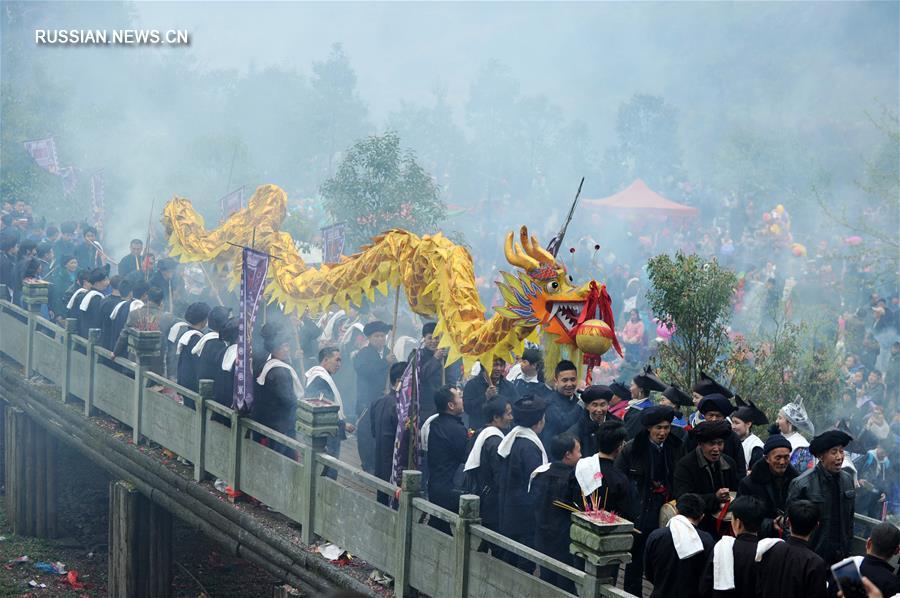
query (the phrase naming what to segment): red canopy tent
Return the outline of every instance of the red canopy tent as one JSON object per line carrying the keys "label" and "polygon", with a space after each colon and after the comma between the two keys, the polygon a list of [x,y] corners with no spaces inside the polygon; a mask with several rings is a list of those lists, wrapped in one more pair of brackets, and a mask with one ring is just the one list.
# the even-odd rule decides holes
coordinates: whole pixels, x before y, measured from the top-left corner
{"label": "red canopy tent", "polygon": [[664,197],[653,191],[641,179],[637,179],[624,190],[603,199],[585,199],[583,202],[586,208],[593,208],[599,211],[613,210],[635,214],[655,214],[667,216],[695,217],[698,212],[697,208],[680,204]]}

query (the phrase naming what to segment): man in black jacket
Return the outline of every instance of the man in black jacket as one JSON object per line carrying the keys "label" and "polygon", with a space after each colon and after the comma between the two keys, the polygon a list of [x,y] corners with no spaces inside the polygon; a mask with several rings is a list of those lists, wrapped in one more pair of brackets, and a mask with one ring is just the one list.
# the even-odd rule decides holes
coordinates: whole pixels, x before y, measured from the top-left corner
{"label": "man in black jacket", "polygon": [[651,396],[651,392],[665,392],[666,386],[653,372],[650,366],[646,366],[643,371],[634,377],[630,386],[631,400],[623,418],[627,430],[632,438],[638,434],[643,427],[641,420],[641,415],[644,410],[654,405]]}
{"label": "man in black jacket", "polygon": [[79,334],[85,338],[88,338],[88,331],[93,328],[102,329],[101,303],[105,297],[104,292],[109,285],[109,278],[105,269],[96,267],[90,274],[88,279],[91,287],[79,300],[77,315],[79,323]]}
{"label": "man in black jacket", "polygon": [[671,423],[675,415],[671,407],[653,406],[641,410],[641,422],[644,428],[626,445],[616,461],[616,467],[630,479],[637,497],[637,515],[634,522],[635,528],[641,532],[635,535],[632,547],[632,562],[625,567],[624,589],[632,595],[642,596],[643,561],[645,542],[648,535],[659,526],[659,513],[662,505],[673,498],[673,475],[676,463],[683,453],[682,441],[671,434]]}
{"label": "man in black jacket", "polygon": [[[475,436],[464,467],[466,479],[474,478],[474,493],[480,497],[480,514],[482,525],[499,533],[499,482],[502,466],[502,460],[497,450],[513,420],[511,404],[502,397],[496,397],[484,404],[484,413],[489,423]],[[491,551],[497,556],[500,551],[491,545]]]}
{"label": "man in black jacket", "polygon": [[[734,412],[735,408],[724,395],[715,393],[706,396],[699,402],[697,410],[703,417],[703,421],[716,422],[727,421],[726,418]],[[736,464],[738,480],[746,476],[747,468],[742,442],[740,438],[734,432],[729,425],[729,433],[724,439],[723,453],[731,458]],[[689,451],[696,447],[696,443],[689,437],[686,443],[686,450]]]}
{"label": "man in black jacket", "polygon": [[374,438],[368,433],[371,428],[370,417],[367,411],[372,403],[384,394],[388,383],[388,374],[391,365],[396,362],[395,356],[386,346],[386,336],[393,326],[377,320],[365,324],[363,332],[367,339],[367,345],[361,348],[355,356],[353,365],[356,372],[356,417],[361,429],[357,437],[357,447],[363,469],[370,473],[374,472]]}
{"label": "man in black jacket", "polygon": [[738,496],[753,496],[760,500],[764,506],[764,517],[759,534],[760,538],[780,537],[784,528],[784,517],[789,483],[800,474],[790,463],[791,445],[781,434],[774,434],[767,439],[763,447],[763,458],[754,465],[750,474],[740,481],[738,489]]}
{"label": "man in black jacket", "polygon": [[821,524],[813,533],[810,539],[810,546],[829,566],[849,556],[854,517],[855,488],[851,474],[841,467],[844,459],[844,447],[852,441],[852,437],[841,430],[829,430],[813,438],[810,444],[810,452],[819,460],[816,466],[802,473],[792,481],[789,487],[787,502],[788,506],[798,500],[810,500],[819,507],[821,514]]}
{"label": "man in black jacket", "polygon": [[516,377],[511,380],[517,391],[519,396],[523,396],[527,394],[543,397],[549,394],[551,391],[544,382],[542,372],[544,366],[543,355],[540,349],[531,347],[524,350],[519,361],[519,366],[520,372]]}
{"label": "man in black jacket", "polygon": [[[197,372],[198,356],[193,354],[193,350],[202,337],[207,324],[210,311],[210,307],[206,303],[198,302],[188,306],[185,312],[185,319],[190,327],[180,336],[176,351],[178,356],[177,371],[177,376],[176,380],[179,385],[196,392],[198,388],[198,376]],[[184,398],[184,404],[194,409],[194,401],[188,398]]]}
{"label": "man in black jacket", "polygon": [[860,565],[860,573],[871,581],[882,593],[886,597],[892,597],[900,592],[900,578],[895,575],[889,562],[900,550],[900,531],[894,523],[882,522],[873,527],[869,538],[866,544],[866,555]]}
{"label": "man in black jacket", "polygon": [[809,548],[808,540],[814,529],[819,525],[820,515],[818,507],[809,501],[799,500],[791,504],[787,511],[787,517],[790,522],[791,534],[784,542],[776,542],[767,549],[761,543],[757,551],[760,557],[759,576],[757,582],[757,597],[762,598],[823,598],[827,595],[826,581],[829,577],[825,562]]}
{"label": "man in black jacket", "polygon": [[[529,493],[534,496],[534,547],[544,554],[569,565],[573,565],[573,557],[569,551],[571,518],[570,511],[557,506],[553,503],[558,501],[568,505],[579,498],[580,493],[574,477],[574,467],[581,457],[580,447],[577,438],[567,432],[556,436],[550,441],[550,462],[546,470],[537,469],[530,485]],[[540,576],[544,581],[571,593],[575,593],[575,583],[541,566]]]}
{"label": "man in black jacket", "polygon": [[579,387],[577,368],[573,362],[566,360],[561,360],[555,368],[555,391],[546,395],[546,422],[540,438],[546,447],[554,436],[568,430],[579,420],[583,413],[583,409],[576,393]]}
{"label": "man in black jacket", "polygon": [[124,278],[134,272],[142,272],[143,248],[143,243],[141,239],[136,238],[131,240],[130,245],[130,253],[121,259],[118,264],[118,275]]}
{"label": "man in black jacket", "polygon": [[[713,552],[707,563],[700,585],[701,596],[708,596],[736,598],[756,598],[756,586],[758,574],[758,566],[755,560],[758,540],[757,534],[763,518],[763,505],[755,497],[745,496],[732,501],[729,510],[732,515],[732,527],[735,534],[734,538],[726,536],[718,541],[724,546],[714,546]],[[724,580],[720,574],[714,576],[714,570],[717,566],[725,570]],[[714,577],[719,577],[714,583]],[[731,556],[726,553],[730,550]]]}
{"label": "man in black jacket", "polygon": [[[457,387],[445,386],[436,392],[433,398],[438,414],[437,418],[431,423],[428,439],[428,451],[427,455],[429,471],[428,494],[430,501],[454,513],[458,512],[459,486],[459,473],[466,457],[467,431],[462,421],[463,405],[462,393]],[[432,526],[447,533],[450,531],[449,523],[432,516]]]}
{"label": "man in black jacket", "polygon": [[[651,533],[646,541],[646,548],[644,558],[646,578],[654,585],[650,598],[668,598],[674,596],[681,598],[696,598],[700,597],[698,580],[702,577],[706,564],[712,552],[714,541],[707,532],[697,529],[698,524],[704,518],[704,503],[700,497],[690,492],[681,496],[676,503],[677,514],[667,527],[658,528]],[[680,548],[676,548],[673,534],[678,534]]]}
{"label": "man in black jacket", "polygon": [[[120,276],[116,275],[109,278],[109,284],[110,294],[101,300],[99,308],[99,315],[98,319],[101,332],[100,342],[103,347],[112,350],[116,339],[111,338],[113,321],[109,318],[115,306],[123,300],[121,292],[121,283],[124,282]],[[130,285],[127,285],[126,295],[130,293]]]}
{"label": "man in black jacket", "polygon": [[601,385],[591,385],[581,393],[581,400],[585,408],[579,420],[569,428],[567,432],[579,439],[583,455],[590,456],[598,453],[599,426],[604,422],[612,420],[621,421],[608,413],[609,400],[612,398],[613,394],[609,387]]}
{"label": "man in black jacket", "polygon": [[[389,376],[390,391],[370,405],[370,431],[374,441],[374,475],[385,481],[390,481],[393,465],[393,459],[398,422],[397,407],[398,392],[403,375],[408,363],[404,361],[393,364],[390,369]],[[377,498],[380,503],[387,505],[390,497],[382,492],[378,492]],[[406,452],[401,452],[400,457],[406,464]],[[408,470],[408,465],[403,468]]]}
{"label": "man in black jacket", "polygon": [[721,535],[716,524],[716,519],[725,503],[729,500],[731,491],[737,491],[738,477],[735,462],[724,451],[725,439],[732,433],[730,424],[726,421],[703,421],[690,431],[690,435],[697,445],[695,449],[685,454],[676,464],[674,476],[674,493],[676,498],[686,493],[698,494],[705,502],[707,516],[700,526],[717,540]]}
{"label": "man in black jacket", "polygon": [[[418,350],[421,360],[417,374],[420,387],[420,393],[422,397],[431,397],[437,389],[446,384],[455,384],[459,378],[459,368],[450,367],[446,364],[447,350],[438,348],[439,337],[434,334],[436,326],[435,322],[427,322],[423,326],[421,331],[422,335],[421,346]],[[420,405],[419,421],[424,421],[435,413],[433,404],[429,401],[423,401]],[[469,400],[464,390],[464,402]]]}
{"label": "man in black jacket", "polygon": [[465,409],[469,427],[475,429],[482,429],[486,423],[483,411],[483,405],[488,401],[499,396],[512,403],[519,399],[518,394],[512,384],[505,379],[505,372],[506,362],[500,357],[493,359],[492,368],[489,375],[482,363],[479,373],[467,382],[463,390]]}

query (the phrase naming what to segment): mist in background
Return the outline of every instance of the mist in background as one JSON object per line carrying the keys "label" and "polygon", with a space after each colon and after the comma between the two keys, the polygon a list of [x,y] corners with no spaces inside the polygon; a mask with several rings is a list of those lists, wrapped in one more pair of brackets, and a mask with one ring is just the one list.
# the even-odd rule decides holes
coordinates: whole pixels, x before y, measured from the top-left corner
{"label": "mist in background", "polygon": [[[504,233],[526,223],[545,243],[558,229],[581,177],[586,177],[583,198],[610,196],[638,178],[670,199],[699,208],[699,226],[726,232],[741,224],[737,211],[755,224],[761,213],[781,203],[790,212],[795,234],[813,236],[824,223],[820,202],[854,212],[886,200],[860,186],[873,163],[897,170],[897,144],[877,126],[881,114],[897,110],[900,5],[896,3],[333,3],[185,2],[127,3],[5,2],[2,9],[2,195],[23,197],[54,222],[86,217],[90,202],[89,174],[102,169],[106,179],[106,248],[118,258],[132,237],[143,237],[153,200],[157,219],[163,203],[176,194],[191,199],[215,227],[220,196],[244,184],[248,193],[264,182],[282,185],[293,202],[315,202],[320,187],[355,140],[392,129],[436,180],[451,214],[445,226],[471,247],[478,275],[489,279],[502,260]],[[635,231],[602,214],[576,218],[565,245],[579,248],[574,259],[625,262],[635,270],[646,256]],[[98,47],[36,46],[35,28],[96,29],[132,28],[187,29],[192,37],[190,47]],[[21,141],[54,135],[61,165],[80,168],[80,184],[66,201],[58,179],[34,166]]]}

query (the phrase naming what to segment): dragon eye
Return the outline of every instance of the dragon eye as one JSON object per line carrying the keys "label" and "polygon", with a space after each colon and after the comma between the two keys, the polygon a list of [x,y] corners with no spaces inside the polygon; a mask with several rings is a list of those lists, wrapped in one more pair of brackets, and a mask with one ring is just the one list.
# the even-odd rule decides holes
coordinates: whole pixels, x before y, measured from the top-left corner
{"label": "dragon eye", "polygon": [[570,283],[574,281],[573,277],[572,275],[568,275],[568,280]]}
{"label": "dragon eye", "polygon": [[548,285],[548,290],[554,292],[558,290],[559,290],[560,284],[556,281],[551,281]]}

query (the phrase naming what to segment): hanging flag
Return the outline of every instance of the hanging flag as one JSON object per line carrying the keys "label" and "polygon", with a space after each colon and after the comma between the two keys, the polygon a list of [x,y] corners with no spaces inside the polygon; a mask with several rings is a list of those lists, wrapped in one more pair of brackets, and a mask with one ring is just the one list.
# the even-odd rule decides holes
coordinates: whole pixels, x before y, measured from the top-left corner
{"label": "hanging flag", "polygon": [[421,350],[416,350],[414,358],[410,360],[404,372],[396,403],[398,423],[396,430],[390,483],[400,486],[403,469],[419,469],[421,460],[420,447],[421,442],[419,431],[421,426],[419,421],[420,389],[418,372],[421,365]]}
{"label": "hanging flag", "polygon": [[91,185],[92,203],[92,214],[94,226],[97,231],[98,240],[103,238],[104,190],[104,178],[102,169],[91,175],[90,181]]}
{"label": "hanging flag", "polygon": [[75,167],[69,166],[58,170],[57,174],[62,178],[64,195],[67,197],[71,195],[77,186],[78,180],[78,171]]}
{"label": "hanging flag", "polygon": [[40,167],[53,174],[58,174],[59,168],[54,138],[50,137],[41,139],[24,141],[24,146],[26,151],[35,161]]}
{"label": "hanging flag", "polygon": [[268,267],[269,255],[249,248],[243,248],[240,293],[240,313],[233,400],[232,408],[242,411],[250,410],[253,400],[253,377],[251,364],[252,348],[250,337],[254,324],[258,306],[264,290]]}
{"label": "hanging flag", "polygon": [[323,264],[334,264],[340,262],[340,258],[343,253],[345,237],[345,223],[339,223],[321,229],[323,240]]}
{"label": "hanging flag", "polygon": [[234,213],[243,208],[243,196],[244,186],[243,186],[227,194],[219,200],[222,221],[226,220]]}

